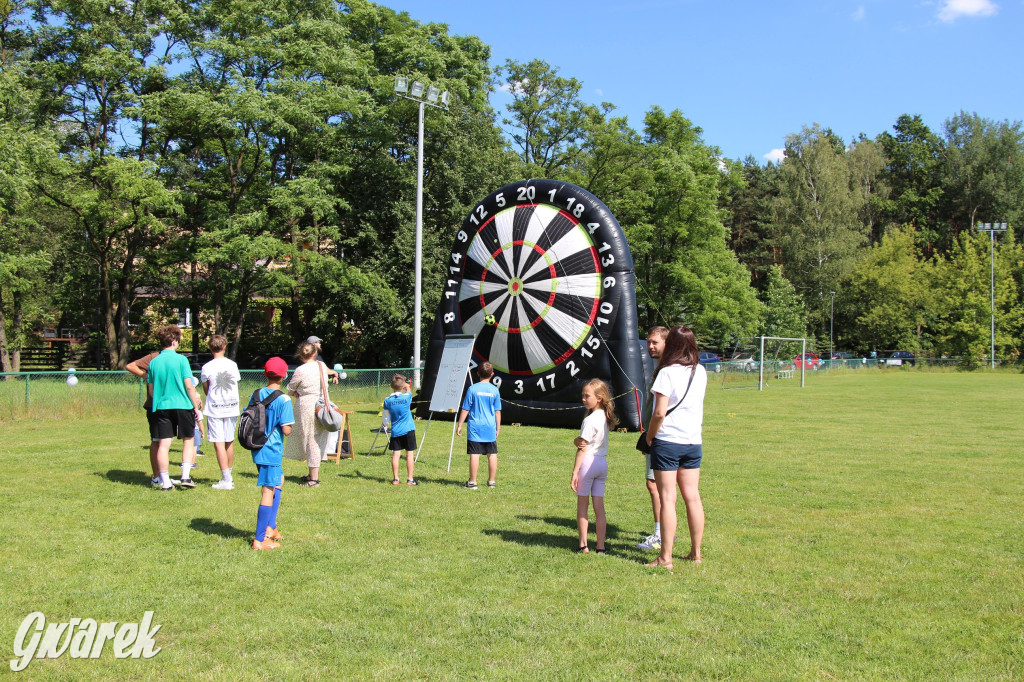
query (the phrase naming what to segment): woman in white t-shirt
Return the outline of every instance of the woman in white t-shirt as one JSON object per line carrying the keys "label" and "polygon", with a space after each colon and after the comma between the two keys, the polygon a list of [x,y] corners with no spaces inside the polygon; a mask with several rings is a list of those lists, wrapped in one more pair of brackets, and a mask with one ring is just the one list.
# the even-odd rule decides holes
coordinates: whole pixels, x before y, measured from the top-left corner
{"label": "woman in white t-shirt", "polygon": [[669,331],[651,390],[655,404],[647,433],[652,465],[661,503],[662,544],[660,556],[648,565],[673,569],[672,552],[677,524],[676,503],[676,485],[681,491],[685,504],[692,549],[685,559],[699,563],[701,559],[701,545],[704,527],[704,513],[698,487],[702,454],[702,435],[703,403],[707,382],[706,372],[699,362],[699,352],[694,332],[680,324]]}
{"label": "woman in white t-shirt", "polygon": [[573,443],[577,449],[574,466],[570,481],[570,487],[577,495],[577,523],[579,535],[579,545],[576,551],[580,553],[590,553],[587,546],[589,502],[592,498],[595,514],[597,543],[596,548],[597,553],[605,553],[606,523],[604,495],[607,472],[608,434],[617,422],[609,390],[606,384],[598,379],[592,379],[585,384],[582,393],[582,403],[589,413],[582,423],[580,434]]}

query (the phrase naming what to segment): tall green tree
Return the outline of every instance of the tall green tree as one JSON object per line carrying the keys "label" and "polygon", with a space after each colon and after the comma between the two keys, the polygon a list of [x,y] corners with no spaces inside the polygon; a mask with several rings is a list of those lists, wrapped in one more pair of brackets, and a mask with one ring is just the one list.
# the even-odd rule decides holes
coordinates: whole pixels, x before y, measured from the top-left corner
{"label": "tall green tree", "polygon": [[815,125],[787,138],[785,157],[780,168],[780,192],[774,203],[775,220],[784,254],[787,275],[804,297],[808,305],[810,324],[821,333],[827,333],[831,296],[855,263],[859,249],[867,243],[869,230],[860,219],[866,202],[864,193],[856,186],[854,174],[842,141],[829,130]]}
{"label": "tall green tree", "polygon": [[857,263],[843,289],[840,309],[847,312],[841,317],[852,319],[852,336],[856,342],[874,350],[906,349],[919,350],[927,347],[930,342],[926,337],[930,317],[929,312],[934,306],[934,267],[927,261],[922,259],[918,249],[916,229],[911,225],[884,236],[880,243],[871,247],[864,259]]}
{"label": "tall green tree", "polygon": [[806,313],[802,299],[793,286],[786,278],[780,266],[773,265],[768,269],[766,286],[761,299],[765,306],[765,314],[760,330],[761,335],[794,338],[806,337]]}
{"label": "tall green tree", "polygon": [[652,199],[646,222],[650,225],[650,240],[645,243],[631,243],[641,292],[639,309],[642,326],[651,326],[665,320],[686,322],[711,344],[726,345],[733,339],[753,334],[760,320],[762,307],[750,285],[750,274],[726,245],[726,233],[718,206],[719,192],[722,181],[717,150],[704,144],[699,130],[677,110],[668,114],[654,106],[645,117],[645,141],[649,149],[653,180],[650,190]]}

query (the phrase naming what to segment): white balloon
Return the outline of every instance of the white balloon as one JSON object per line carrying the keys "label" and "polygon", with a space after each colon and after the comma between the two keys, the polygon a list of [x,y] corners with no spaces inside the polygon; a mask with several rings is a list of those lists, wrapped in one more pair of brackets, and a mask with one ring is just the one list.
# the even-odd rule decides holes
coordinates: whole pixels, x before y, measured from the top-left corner
{"label": "white balloon", "polygon": [[339,375],[340,379],[343,380],[347,379],[347,373],[345,372],[341,372]]}
{"label": "white balloon", "polygon": [[78,383],[78,379],[77,377],[73,375],[69,375],[66,380],[66,384],[69,386],[76,386]]}

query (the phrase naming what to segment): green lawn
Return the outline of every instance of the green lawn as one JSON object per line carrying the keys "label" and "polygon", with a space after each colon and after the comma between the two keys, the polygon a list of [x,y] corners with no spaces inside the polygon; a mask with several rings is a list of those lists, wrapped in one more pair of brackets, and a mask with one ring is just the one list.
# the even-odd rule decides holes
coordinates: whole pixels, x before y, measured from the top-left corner
{"label": "green lawn", "polygon": [[[1024,675],[1024,428],[1020,414],[1024,376],[1010,373],[853,372],[809,378],[807,389],[708,390],[702,492],[708,517],[702,566],[677,562],[674,574],[642,566],[651,556],[633,548],[652,523],[634,434],[613,434],[607,494],[610,555],[575,555],[571,430],[508,426],[503,430],[497,490],[466,491],[464,442],[457,441],[451,474],[445,471],[451,423],[433,422],[417,472],[421,487],[390,486],[389,458],[364,455],[376,417],[370,405],[356,415],[357,460],[326,464],[318,490],[297,487],[304,466],[288,461],[280,517],[284,548],[259,554],[249,550],[258,500],[254,468],[245,450],[239,453],[234,492],[149,490],[143,414],[118,410],[108,421],[0,421],[0,527],[5,547],[0,562],[0,646],[12,658],[15,632],[26,614],[41,610],[52,623],[88,617],[101,621],[139,621],[146,610],[154,610],[161,653],[149,660],[115,660],[109,643],[100,660],[35,660],[23,674],[26,678],[325,679],[576,679],[637,678],[770,680],[1021,679]],[[202,457],[196,480],[215,481],[215,459]],[[689,548],[681,536],[677,556]]]}

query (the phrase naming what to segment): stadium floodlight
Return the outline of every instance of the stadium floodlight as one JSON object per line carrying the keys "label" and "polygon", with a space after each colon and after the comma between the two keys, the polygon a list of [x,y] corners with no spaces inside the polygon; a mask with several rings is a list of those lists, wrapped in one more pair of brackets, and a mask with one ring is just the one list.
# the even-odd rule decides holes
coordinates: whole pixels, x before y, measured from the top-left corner
{"label": "stadium floodlight", "polygon": [[1004,222],[990,223],[977,222],[975,228],[977,232],[988,232],[990,236],[990,270],[991,268],[990,291],[991,321],[990,350],[990,368],[995,369],[995,348],[994,344],[995,334],[994,301],[994,236],[996,232],[1006,232],[1008,228],[1008,223]]}
{"label": "stadium floodlight", "polygon": [[424,133],[424,112],[426,106],[447,110],[449,95],[447,91],[441,92],[440,88],[434,85],[427,86],[418,80],[409,82],[409,78],[400,76],[395,79],[395,91],[400,97],[417,102],[418,108],[417,180],[416,199],[415,264],[413,380],[414,388],[421,387],[420,366],[422,285],[423,181]]}

